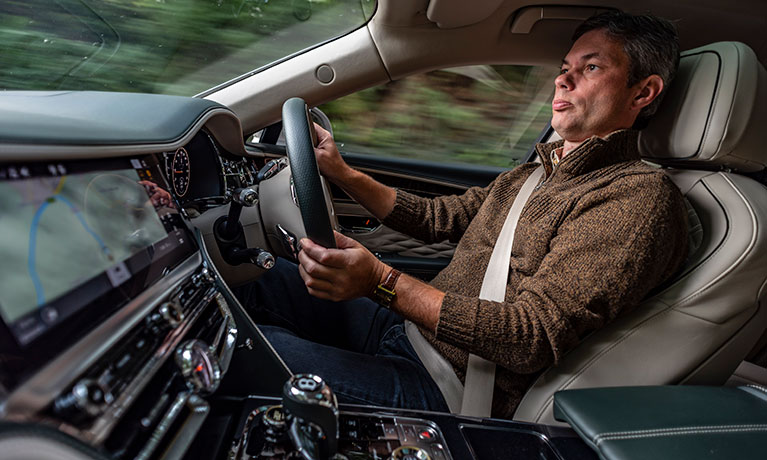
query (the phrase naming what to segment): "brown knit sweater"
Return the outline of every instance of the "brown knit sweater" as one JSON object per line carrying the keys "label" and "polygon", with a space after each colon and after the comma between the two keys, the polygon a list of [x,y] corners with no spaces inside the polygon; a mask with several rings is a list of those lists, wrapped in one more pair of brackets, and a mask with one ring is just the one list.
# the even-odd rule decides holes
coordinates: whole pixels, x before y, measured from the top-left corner
{"label": "brown knit sweater", "polygon": [[512,250],[509,275],[504,303],[480,300],[479,293],[488,261],[510,206],[526,178],[538,165],[528,163],[502,174],[486,188],[472,187],[462,195],[425,199],[398,190],[395,207],[383,223],[427,242],[452,241],[458,243],[452,262],[430,283],[445,293],[436,334],[422,329],[424,336],[452,365],[463,382],[469,351],[498,364],[492,416],[510,418],[522,397],[539,372],[555,363],[589,333],[605,325],[620,313],[633,309],[650,290],[675,273],[687,255],[686,213],[682,195],[664,173],[639,161],[636,130],[621,130],[603,138],[592,137],[567,155],[555,169],[550,159],[552,151],[563,142],[536,145],[547,175],[527,203],[519,219]]}

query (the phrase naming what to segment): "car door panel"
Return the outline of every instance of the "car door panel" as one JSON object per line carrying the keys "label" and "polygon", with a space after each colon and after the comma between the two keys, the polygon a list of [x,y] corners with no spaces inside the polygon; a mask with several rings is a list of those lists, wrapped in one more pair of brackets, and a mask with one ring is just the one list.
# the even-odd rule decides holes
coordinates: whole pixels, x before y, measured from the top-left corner
{"label": "car door panel", "polygon": [[[486,186],[504,169],[482,166],[460,165],[422,161],[402,158],[380,157],[346,153],[344,157],[348,164],[367,173],[380,182],[392,187],[428,198],[444,195],[461,194],[471,186]],[[362,230],[345,228],[344,233],[360,242],[376,254],[386,263],[410,274],[425,279],[430,279],[450,262],[456,245],[447,241],[428,244],[385,226],[381,225]],[[334,191],[334,200],[339,221],[342,226],[345,218],[370,215],[339,189]]]}
{"label": "car door panel", "polygon": [[[337,186],[331,186],[334,208],[342,233],[358,241],[386,263],[419,278],[429,280],[450,262],[456,245],[447,241],[429,244],[392,229],[382,224]],[[349,153],[341,153],[349,165],[366,173],[385,185],[428,198],[444,195],[460,194],[472,186],[486,186],[505,169],[491,167],[440,163],[400,158],[388,158]],[[284,156],[284,146],[264,144],[254,144],[250,146],[260,151],[267,157]]]}

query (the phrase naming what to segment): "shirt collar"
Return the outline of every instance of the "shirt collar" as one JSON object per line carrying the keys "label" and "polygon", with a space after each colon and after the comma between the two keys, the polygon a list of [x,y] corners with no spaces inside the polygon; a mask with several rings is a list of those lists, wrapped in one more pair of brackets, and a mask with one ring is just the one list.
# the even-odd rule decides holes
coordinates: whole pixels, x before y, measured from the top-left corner
{"label": "shirt collar", "polygon": [[556,168],[561,160],[562,155],[564,150],[564,146],[553,149],[551,152],[551,156],[550,156],[552,165],[555,169]]}
{"label": "shirt collar", "polygon": [[638,131],[631,129],[623,129],[614,132],[603,138],[593,136],[571,151],[563,159],[556,155],[555,151],[565,146],[563,140],[550,143],[536,145],[536,150],[545,168],[548,176],[555,168],[565,176],[574,176],[590,172],[612,164],[628,161],[635,161],[640,159],[637,145]]}

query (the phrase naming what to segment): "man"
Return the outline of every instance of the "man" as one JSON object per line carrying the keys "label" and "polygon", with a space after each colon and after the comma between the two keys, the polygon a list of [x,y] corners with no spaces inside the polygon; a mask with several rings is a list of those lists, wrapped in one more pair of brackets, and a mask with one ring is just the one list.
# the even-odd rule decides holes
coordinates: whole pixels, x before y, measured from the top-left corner
{"label": "man", "polygon": [[[345,165],[329,133],[317,127],[320,143],[315,152],[321,172],[387,225],[428,242],[450,240],[458,243],[452,262],[429,284],[392,270],[355,241],[336,233],[338,249],[326,249],[304,238],[297,273],[284,265],[261,279],[258,286],[242,294],[246,304],[259,305],[259,316],[274,325],[263,330],[294,372],[314,372],[326,378],[342,401],[446,411],[441,393],[413,349],[402,327],[403,317],[414,322],[432,346],[447,359],[460,379],[464,380],[469,352],[498,364],[492,415],[510,418],[527,387],[541,370],[554,364],[583,337],[638,304],[648,291],[674,274],[686,256],[686,213],[681,194],[663,173],[639,162],[634,125],[653,113],[666,86],[670,83],[678,62],[677,35],[672,25],[656,17],[610,13],[592,18],[579,27],[555,83],[552,125],[563,141],[537,146],[546,174],[532,194],[518,221],[504,302],[481,301],[479,294],[487,264],[508,211],[523,182],[538,165],[526,164],[504,173],[486,188],[470,188],[464,195],[426,199],[394,190]],[[387,310],[364,298],[386,283],[396,292]],[[295,288],[302,280],[307,291]],[[287,291],[288,299],[274,297]]]}

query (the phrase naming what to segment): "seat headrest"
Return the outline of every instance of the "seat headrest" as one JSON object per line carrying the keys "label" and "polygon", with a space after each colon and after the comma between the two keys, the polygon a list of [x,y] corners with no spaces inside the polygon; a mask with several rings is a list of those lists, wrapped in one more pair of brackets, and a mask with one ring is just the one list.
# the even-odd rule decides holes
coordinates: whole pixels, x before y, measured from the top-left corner
{"label": "seat headrest", "polygon": [[767,123],[767,73],[751,48],[740,42],[718,42],[682,53],[678,72],[656,114],[639,136],[639,149],[643,158],[663,165],[705,169],[729,169],[746,172],[762,170],[767,164],[767,150],[764,146]]}

